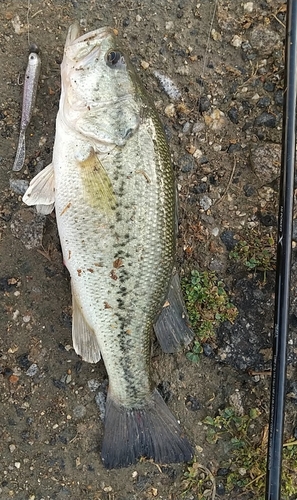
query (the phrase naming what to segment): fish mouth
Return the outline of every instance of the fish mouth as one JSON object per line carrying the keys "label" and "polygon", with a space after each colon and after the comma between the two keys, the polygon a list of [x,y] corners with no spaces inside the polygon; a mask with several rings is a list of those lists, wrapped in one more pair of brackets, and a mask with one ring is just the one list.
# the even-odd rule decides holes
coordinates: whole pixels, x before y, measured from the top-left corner
{"label": "fish mouth", "polygon": [[100,38],[102,40],[108,36],[114,33],[111,27],[102,27],[87,33],[81,35],[80,27],[78,22],[71,25],[68,31],[65,48],[73,44],[81,43],[90,42],[95,39],[99,42]]}

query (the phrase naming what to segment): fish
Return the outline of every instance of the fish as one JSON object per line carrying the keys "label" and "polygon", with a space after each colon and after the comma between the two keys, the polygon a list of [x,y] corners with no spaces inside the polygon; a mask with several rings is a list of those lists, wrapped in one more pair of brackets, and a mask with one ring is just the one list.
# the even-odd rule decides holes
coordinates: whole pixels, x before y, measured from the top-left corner
{"label": "fish", "polygon": [[20,171],[23,166],[25,158],[25,136],[27,128],[31,119],[36,99],[38,81],[39,79],[41,64],[40,56],[36,52],[32,52],[29,54],[27,67],[25,75],[23,97],[22,111],[19,140],[15,159],[12,171]]}
{"label": "fish", "polygon": [[97,363],[102,356],[109,379],[101,456],[104,466],[109,469],[129,466],[143,456],[159,463],[187,462],[193,457],[193,448],[177,421],[152,383],[150,361],[152,329],[165,352],[172,353],[191,342],[193,334],[189,326],[175,261],[177,216],[175,179],[163,127],[152,102],[112,29],[104,26],[81,36],[78,24],[69,27],[61,68],[61,95],[57,117],[52,163],[33,178],[23,198],[24,203],[36,206],[40,213],[46,214],[55,209],[64,262],[70,274],[72,295],[72,337],[75,351],[87,362]]}

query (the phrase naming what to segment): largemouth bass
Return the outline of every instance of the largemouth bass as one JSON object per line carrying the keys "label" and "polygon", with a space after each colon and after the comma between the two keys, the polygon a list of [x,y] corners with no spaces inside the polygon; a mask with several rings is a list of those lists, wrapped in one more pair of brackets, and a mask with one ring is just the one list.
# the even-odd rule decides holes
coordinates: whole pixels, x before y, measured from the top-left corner
{"label": "largemouth bass", "polygon": [[102,449],[102,461],[107,468],[122,467],[132,464],[141,456],[152,458],[157,462],[164,463],[188,461],[192,456],[192,449],[175,419],[159,394],[152,386],[150,375],[150,339],[153,326],[163,349],[167,352],[172,352],[191,341],[192,333],[188,325],[178,277],[174,270],[176,217],[176,199],[174,177],[163,129],[156,112],[123,50],[119,46],[111,28],[101,28],[80,36],[78,24],[69,28],[61,70],[62,86],[52,163],[33,179],[23,199],[28,205],[37,205],[37,210],[45,214],[52,211],[54,204],[64,260],[71,277],[73,312],[72,336],[75,350],[86,361],[94,363],[103,358],[109,378],[104,435]]}

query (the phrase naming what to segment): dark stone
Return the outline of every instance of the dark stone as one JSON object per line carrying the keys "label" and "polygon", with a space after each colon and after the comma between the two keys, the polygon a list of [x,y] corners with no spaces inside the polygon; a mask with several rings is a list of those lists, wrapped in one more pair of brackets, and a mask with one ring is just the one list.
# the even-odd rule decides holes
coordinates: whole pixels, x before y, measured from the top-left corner
{"label": "dark stone", "polygon": [[53,385],[57,388],[59,389],[66,390],[66,386],[65,382],[63,382],[60,380],[54,378],[52,379],[53,381]]}
{"label": "dark stone", "polygon": [[193,157],[189,154],[186,154],[182,156],[179,161],[180,168],[183,173],[187,173],[193,170],[195,166],[195,161]]}
{"label": "dark stone", "polygon": [[207,192],[208,188],[207,183],[203,182],[202,183],[193,187],[192,191],[197,194],[203,193]]}
{"label": "dark stone", "polygon": [[172,393],[170,389],[170,382],[168,381],[162,381],[157,387],[158,390],[161,395],[166,403],[171,399],[172,395]]}
{"label": "dark stone", "polygon": [[253,108],[253,106],[249,101],[245,100],[244,99],[241,103],[244,111],[245,113],[249,113]]}
{"label": "dark stone", "polygon": [[218,183],[217,177],[213,176],[215,175],[210,174],[208,178],[209,181],[211,185],[212,185],[216,186]]}
{"label": "dark stone", "polygon": [[186,403],[186,407],[192,411],[198,411],[200,408],[200,404],[199,402],[195,396],[188,395],[186,398],[185,405]]}
{"label": "dark stone", "polygon": [[166,125],[164,125],[164,132],[167,140],[169,143],[172,138],[172,131],[170,127]]}
{"label": "dark stone", "polygon": [[212,346],[210,344],[206,343],[204,344],[203,345],[203,352],[206,357],[210,357],[214,356],[214,352]]}
{"label": "dark stone", "polygon": [[197,103],[198,107],[200,113],[202,113],[210,109],[211,104],[207,96],[202,96],[198,99]]}
{"label": "dark stone", "polygon": [[297,381],[293,380],[290,384],[287,390],[287,394],[289,395],[290,399],[291,399],[295,402],[297,402]]}
{"label": "dark stone", "polygon": [[263,225],[266,227],[277,226],[277,220],[275,215],[273,214],[267,214],[257,213],[257,217],[258,216],[261,223]]}
{"label": "dark stone", "polygon": [[8,283],[8,281],[12,278],[7,278],[3,277],[5,278],[0,278],[0,291],[6,292],[10,292],[14,290],[17,284],[18,283],[12,284]]}
{"label": "dark stone", "polygon": [[130,23],[130,19],[129,18],[125,18],[123,21],[123,27],[128,27]]}
{"label": "dark stone", "polygon": [[22,368],[26,369],[26,370],[30,367],[31,363],[28,358],[28,353],[24,353],[16,358],[17,360],[18,365]]}
{"label": "dark stone", "polygon": [[297,318],[296,314],[291,314],[289,319],[289,323],[292,327],[296,328],[297,326]]}
{"label": "dark stone", "polygon": [[222,467],[217,470],[217,476],[225,477],[230,473],[230,469],[226,467]]}
{"label": "dark stone", "polygon": [[293,224],[292,239],[295,241],[297,241],[297,219],[295,219],[293,220]]}
{"label": "dark stone", "polygon": [[263,126],[271,128],[275,128],[276,126],[276,119],[275,115],[272,114],[267,112],[263,112],[262,114],[255,118],[255,126]]}
{"label": "dark stone", "polygon": [[5,377],[9,377],[13,374],[13,370],[11,368],[7,367],[5,367],[3,371],[4,372],[2,372]]}
{"label": "dark stone", "polygon": [[209,161],[207,157],[206,156],[202,156],[199,160],[199,163],[202,165],[209,163]]}
{"label": "dark stone", "polygon": [[82,368],[82,361],[80,360],[76,362],[75,366],[75,370],[77,374],[80,373],[80,372]]}
{"label": "dark stone", "polygon": [[259,131],[256,131],[256,135],[259,140],[262,141],[264,140],[265,136],[265,135],[261,130],[257,130]]}
{"label": "dark stone", "polygon": [[50,278],[54,277],[57,273],[57,270],[53,267],[49,266],[45,266],[44,269],[44,270],[46,277]]}
{"label": "dark stone", "polygon": [[275,88],[275,84],[273,82],[267,81],[263,84],[263,88],[268,92],[274,92]]}
{"label": "dark stone", "polygon": [[231,122],[235,124],[238,124],[239,119],[238,118],[238,111],[235,107],[231,107],[228,112],[228,116]]}
{"label": "dark stone", "polygon": [[248,184],[246,184],[243,188],[244,192],[247,197],[253,196],[254,195],[256,191],[255,191],[254,187]]}
{"label": "dark stone", "polygon": [[69,329],[72,329],[72,315],[64,311],[61,314],[61,320],[63,325]]}
{"label": "dark stone", "polygon": [[234,239],[234,235],[233,231],[227,230],[225,230],[220,236],[220,238],[223,243],[228,251],[231,251],[236,245],[238,243],[236,239]]}
{"label": "dark stone", "polygon": [[257,107],[262,108],[266,108],[270,105],[271,101],[271,99],[267,96],[265,96],[261,98],[257,101]]}
{"label": "dark stone", "polygon": [[225,489],[225,485],[221,482],[218,482],[216,485],[216,493],[220,496],[221,496],[225,495],[226,491]]}
{"label": "dark stone", "polygon": [[236,143],[234,144],[230,144],[227,151],[229,153],[233,153],[239,151],[241,151],[241,145],[240,143]]}
{"label": "dark stone", "polygon": [[283,106],[283,91],[282,89],[278,89],[275,93],[275,104],[278,106]]}
{"label": "dark stone", "polygon": [[243,132],[247,130],[253,126],[253,123],[248,121],[243,125],[242,130]]}

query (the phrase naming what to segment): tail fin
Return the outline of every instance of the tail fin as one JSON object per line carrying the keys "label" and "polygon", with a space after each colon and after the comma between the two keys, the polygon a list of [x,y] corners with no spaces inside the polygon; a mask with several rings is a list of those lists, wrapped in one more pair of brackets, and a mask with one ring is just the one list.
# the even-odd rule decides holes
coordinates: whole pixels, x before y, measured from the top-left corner
{"label": "tail fin", "polygon": [[157,390],[155,390],[149,403],[142,408],[134,409],[129,409],[116,403],[109,395],[107,399],[105,423],[105,431],[102,448],[102,460],[104,465],[107,469],[126,467],[134,463],[141,457],[151,458],[158,463],[173,463],[190,461],[193,455],[193,451],[191,446],[187,439],[182,433],[180,426],[168,408]]}

